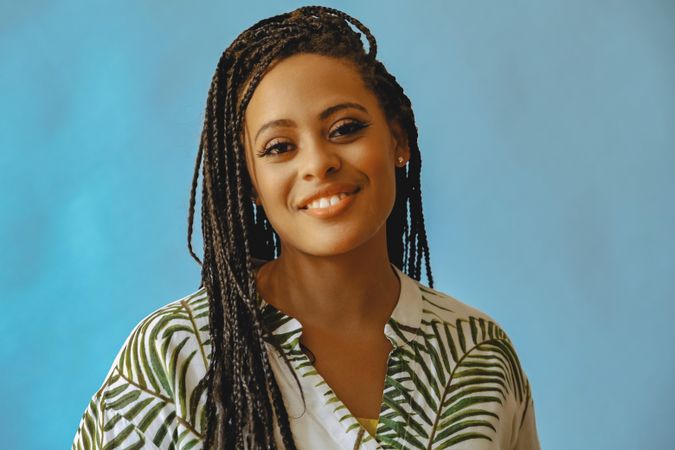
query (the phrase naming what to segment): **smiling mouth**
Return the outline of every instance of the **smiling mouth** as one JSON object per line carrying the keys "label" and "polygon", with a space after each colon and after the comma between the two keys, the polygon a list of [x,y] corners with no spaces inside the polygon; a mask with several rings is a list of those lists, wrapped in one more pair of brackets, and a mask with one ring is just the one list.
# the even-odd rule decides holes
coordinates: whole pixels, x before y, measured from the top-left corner
{"label": "smiling mouth", "polygon": [[359,192],[361,188],[357,188],[357,189],[351,192],[345,192],[319,198],[314,200],[300,209],[303,210],[326,210],[332,207],[341,203],[345,198],[353,195]]}
{"label": "smiling mouth", "polygon": [[348,208],[353,203],[355,195],[360,192],[360,188],[352,192],[335,194],[315,200],[300,210],[309,215],[321,219],[328,219],[340,214]]}

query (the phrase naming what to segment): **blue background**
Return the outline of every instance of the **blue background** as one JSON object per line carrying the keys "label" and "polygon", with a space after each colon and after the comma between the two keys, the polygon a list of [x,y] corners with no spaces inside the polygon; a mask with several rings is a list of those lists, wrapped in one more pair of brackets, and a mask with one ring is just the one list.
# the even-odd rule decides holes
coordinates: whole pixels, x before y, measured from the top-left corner
{"label": "blue background", "polygon": [[[675,1],[458,1],[329,2],[361,19],[379,39],[380,57],[408,91],[417,114],[423,160],[422,186],[436,288],[488,312],[508,331],[532,383],[541,442],[544,449],[663,449],[675,442],[675,334],[672,330],[675,287]],[[188,255],[185,242],[188,195],[208,85],[220,54],[238,33],[259,19],[300,6],[300,2],[16,1],[3,0],[0,12],[0,274],[1,301],[0,446],[7,449],[68,448],[90,396],[99,388],[115,355],[134,325],[153,310],[197,289],[200,269]]]}

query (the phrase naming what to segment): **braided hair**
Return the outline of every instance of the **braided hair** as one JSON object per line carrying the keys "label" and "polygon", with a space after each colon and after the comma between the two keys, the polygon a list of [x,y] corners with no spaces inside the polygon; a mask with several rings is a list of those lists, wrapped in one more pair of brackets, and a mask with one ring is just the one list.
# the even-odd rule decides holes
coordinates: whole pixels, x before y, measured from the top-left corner
{"label": "braided hair", "polygon": [[[348,60],[355,64],[368,88],[375,94],[388,120],[397,120],[404,131],[411,154],[409,164],[396,170],[396,200],[386,225],[388,253],[391,263],[416,280],[420,280],[423,257],[429,286],[433,287],[422,207],[420,180],[421,159],[417,141],[417,130],[410,101],[397,81],[376,58],[377,46],[375,38],[361,22],[340,11],[328,7],[309,6],[262,20],[240,34],[221,55],[209,89],[203,126],[190,194],[188,221],[188,250],[201,267],[201,287],[205,288],[209,298],[210,362],[206,376],[200,383],[200,391],[207,390],[205,449],[277,449],[274,434],[274,423],[279,427],[284,449],[296,449],[287,412],[269,362],[265,341],[275,344],[262,320],[252,258],[271,260],[281,253],[280,239],[268,221],[262,208],[254,204],[252,184],[246,169],[242,130],[243,117],[254,90],[274,62],[297,53],[313,53]],[[204,248],[203,263],[191,248],[196,195],[200,166],[202,170],[201,222]],[[362,32],[368,43],[367,53],[361,40]],[[284,353],[279,351],[289,365]]]}

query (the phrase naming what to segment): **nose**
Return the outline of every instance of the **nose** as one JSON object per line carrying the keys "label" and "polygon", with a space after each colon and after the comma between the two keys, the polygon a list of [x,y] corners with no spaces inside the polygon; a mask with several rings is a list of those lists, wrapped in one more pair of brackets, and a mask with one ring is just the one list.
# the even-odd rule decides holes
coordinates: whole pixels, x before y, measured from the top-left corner
{"label": "nose", "polygon": [[300,165],[301,176],[303,180],[322,179],[339,170],[341,166],[341,159],[339,155],[331,145],[319,139],[308,140],[301,150],[302,158],[300,158]]}

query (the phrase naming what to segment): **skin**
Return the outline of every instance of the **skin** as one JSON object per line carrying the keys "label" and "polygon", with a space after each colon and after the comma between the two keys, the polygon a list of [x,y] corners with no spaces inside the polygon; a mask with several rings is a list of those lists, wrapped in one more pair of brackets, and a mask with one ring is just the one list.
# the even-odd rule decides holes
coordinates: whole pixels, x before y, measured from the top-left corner
{"label": "skin", "polygon": [[[247,167],[259,203],[281,239],[282,253],[280,257],[263,265],[257,274],[258,289],[267,302],[301,322],[303,329],[301,342],[316,355],[316,369],[355,416],[375,418],[379,416],[388,355],[392,348],[382,331],[398,300],[401,284],[389,262],[386,237],[386,221],[393,207],[396,193],[395,173],[398,156],[408,161],[410,152],[399,124],[388,121],[375,95],[366,86],[356,67],[350,61],[312,54],[298,54],[277,62],[264,77],[255,91],[245,114],[244,133]],[[301,201],[325,185],[341,182],[357,185],[360,189],[346,209],[333,218],[316,218],[297,208]],[[353,105],[334,109],[331,114],[320,116],[330,107],[346,104]]]}

